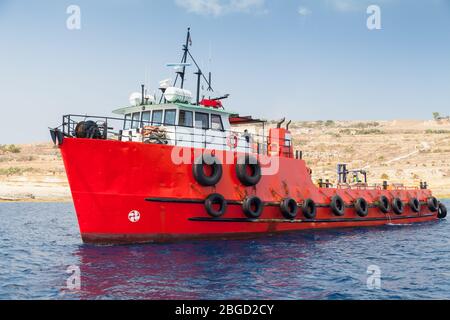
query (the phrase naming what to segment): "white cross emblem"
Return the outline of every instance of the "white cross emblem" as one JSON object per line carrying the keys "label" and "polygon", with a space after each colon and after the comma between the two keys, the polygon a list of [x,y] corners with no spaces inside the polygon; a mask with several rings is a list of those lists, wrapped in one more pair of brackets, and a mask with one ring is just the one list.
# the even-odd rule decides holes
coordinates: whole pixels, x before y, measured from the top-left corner
{"label": "white cross emblem", "polygon": [[129,221],[132,221],[130,222],[135,223],[139,221],[140,219],[140,212],[136,211],[138,210],[134,210],[130,212],[128,216]]}

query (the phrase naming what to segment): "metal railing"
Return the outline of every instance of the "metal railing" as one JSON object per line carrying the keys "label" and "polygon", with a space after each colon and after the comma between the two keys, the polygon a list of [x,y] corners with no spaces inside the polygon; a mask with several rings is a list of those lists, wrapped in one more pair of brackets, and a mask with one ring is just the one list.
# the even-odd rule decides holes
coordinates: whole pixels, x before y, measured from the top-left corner
{"label": "metal railing", "polygon": [[[69,115],[64,115],[62,125],[59,127],[65,137],[78,137],[77,129],[79,124],[82,122],[92,121],[96,124],[95,135],[87,138],[92,138],[108,140],[115,140],[140,142],[145,143],[157,143],[159,142],[151,142],[151,137],[145,135],[145,130],[153,128],[163,134],[159,143],[181,146],[186,144],[207,149],[221,149],[225,150],[236,149],[243,152],[262,154],[269,154],[271,143],[270,138],[263,131],[263,135],[231,130],[217,130],[209,128],[200,128],[193,126],[186,126],[156,122],[139,120],[139,126],[132,125],[138,120],[120,118],[82,115],[71,114]],[[277,150],[281,150],[282,155],[286,157],[295,157],[292,153],[292,141],[288,139],[283,139],[275,138],[272,145],[277,145]],[[230,147],[230,137],[236,139],[234,143],[235,147]],[[297,159],[301,154],[298,150],[295,154]]]}
{"label": "metal railing", "polygon": [[337,189],[361,190],[418,190],[419,188],[415,186],[406,186],[402,184],[394,183],[390,185],[385,186],[382,184],[376,184],[378,183],[373,184],[359,183],[355,184],[343,183],[338,183],[337,185]]}

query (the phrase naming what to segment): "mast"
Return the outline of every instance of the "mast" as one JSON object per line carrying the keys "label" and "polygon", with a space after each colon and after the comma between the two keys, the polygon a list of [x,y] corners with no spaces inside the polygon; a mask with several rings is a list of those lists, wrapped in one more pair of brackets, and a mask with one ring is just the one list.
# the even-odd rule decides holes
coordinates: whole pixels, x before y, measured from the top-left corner
{"label": "mast", "polygon": [[[181,61],[181,63],[177,64],[169,64],[166,66],[172,66],[176,65],[182,68],[178,71],[176,71],[176,76],[175,80],[173,84],[174,88],[176,86],[179,78],[181,78],[181,83],[180,88],[184,90],[184,86],[186,74],[186,67],[190,65],[187,62],[190,58],[197,68],[197,72],[193,73],[197,76],[197,93],[196,97],[197,99],[196,104],[199,105],[200,103],[200,95],[201,79],[203,78],[207,85],[207,91],[214,92],[211,84],[212,82],[211,77],[211,73],[210,71],[207,79],[195,59],[192,55],[189,50],[189,46],[192,45],[191,35],[190,31],[191,29],[189,26],[187,30],[186,41],[183,47],[183,55]],[[164,91],[160,99],[160,104],[164,95]]]}
{"label": "mast", "polygon": [[[188,27],[186,42],[183,49],[184,50],[184,54],[181,62],[185,64],[187,61],[188,54],[189,48],[188,48],[191,37],[190,36],[190,27]],[[186,66],[183,66],[183,70],[181,74],[181,89],[185,88],[184,87],[185,75],[186,70]]]}

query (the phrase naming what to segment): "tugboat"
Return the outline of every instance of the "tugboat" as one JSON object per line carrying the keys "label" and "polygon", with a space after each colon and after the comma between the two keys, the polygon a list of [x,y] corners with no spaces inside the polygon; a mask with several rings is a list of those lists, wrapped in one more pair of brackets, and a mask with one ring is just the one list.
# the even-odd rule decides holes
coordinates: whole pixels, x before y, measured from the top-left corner
{"label": "tugboat", "polygon": [[[346,164],[338,164],[336,185],[321,181],[315,185],[300,150],[295,149],[288,122],[284,127],[284,119],[272,127],[267,122],[224,109],[224,101],[229,95],[217,95],[212,87],[211,73],[205,75],[190,52],[191,36],[189,28],[181,62],[167,65],[176,68],[176,79],[160,81],[160,96],[149,95],[145,86],[141,86],[141,92],[132,94],[129,106],[115,110],[116,118],[79,115],[65,115],[61,126],[50,130],[52,140],[60,149],[71,190],[82,240],[87,243],[131,243],[166,242],[191,239],[240,238],[310,229],[380,226],[392,223],[405,224],[438,220],[446,217],[447,208],[433,196],[426,183],[411,187],[388,183],[368,185],[366,171],[349,170]],[[185,89],[186,72],[191,65],[196,67],[197,89],[195,101],[191,92]]]}

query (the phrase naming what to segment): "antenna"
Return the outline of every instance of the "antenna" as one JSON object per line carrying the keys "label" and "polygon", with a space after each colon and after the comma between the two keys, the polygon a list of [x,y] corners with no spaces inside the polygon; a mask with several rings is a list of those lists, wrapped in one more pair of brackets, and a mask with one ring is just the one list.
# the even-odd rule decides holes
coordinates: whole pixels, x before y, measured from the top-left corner
{"label": "antenna", "polygon": [[[210,40],[209,45],[209,70],[213,69],[212,68],[212,44]],[[212,75],[211,71],[209,71],[208,78],[208,86],[207,91],[213,91],[212,86],[211,88],[212,82]]]}
{"label": "antenna", "polygon": [[211,88],[212,81],[211,76],[212,78],[212,75],[210,71],[209,73],[208,86],[207,91],[213,91],[212,86]]}
{"label": "antenna", "polygon": [[200,85],[202,73],[200,69],[200,67],[197,72],[193,74],[197,75],[197,89],[196,104],[199,105],[200,103]]}

